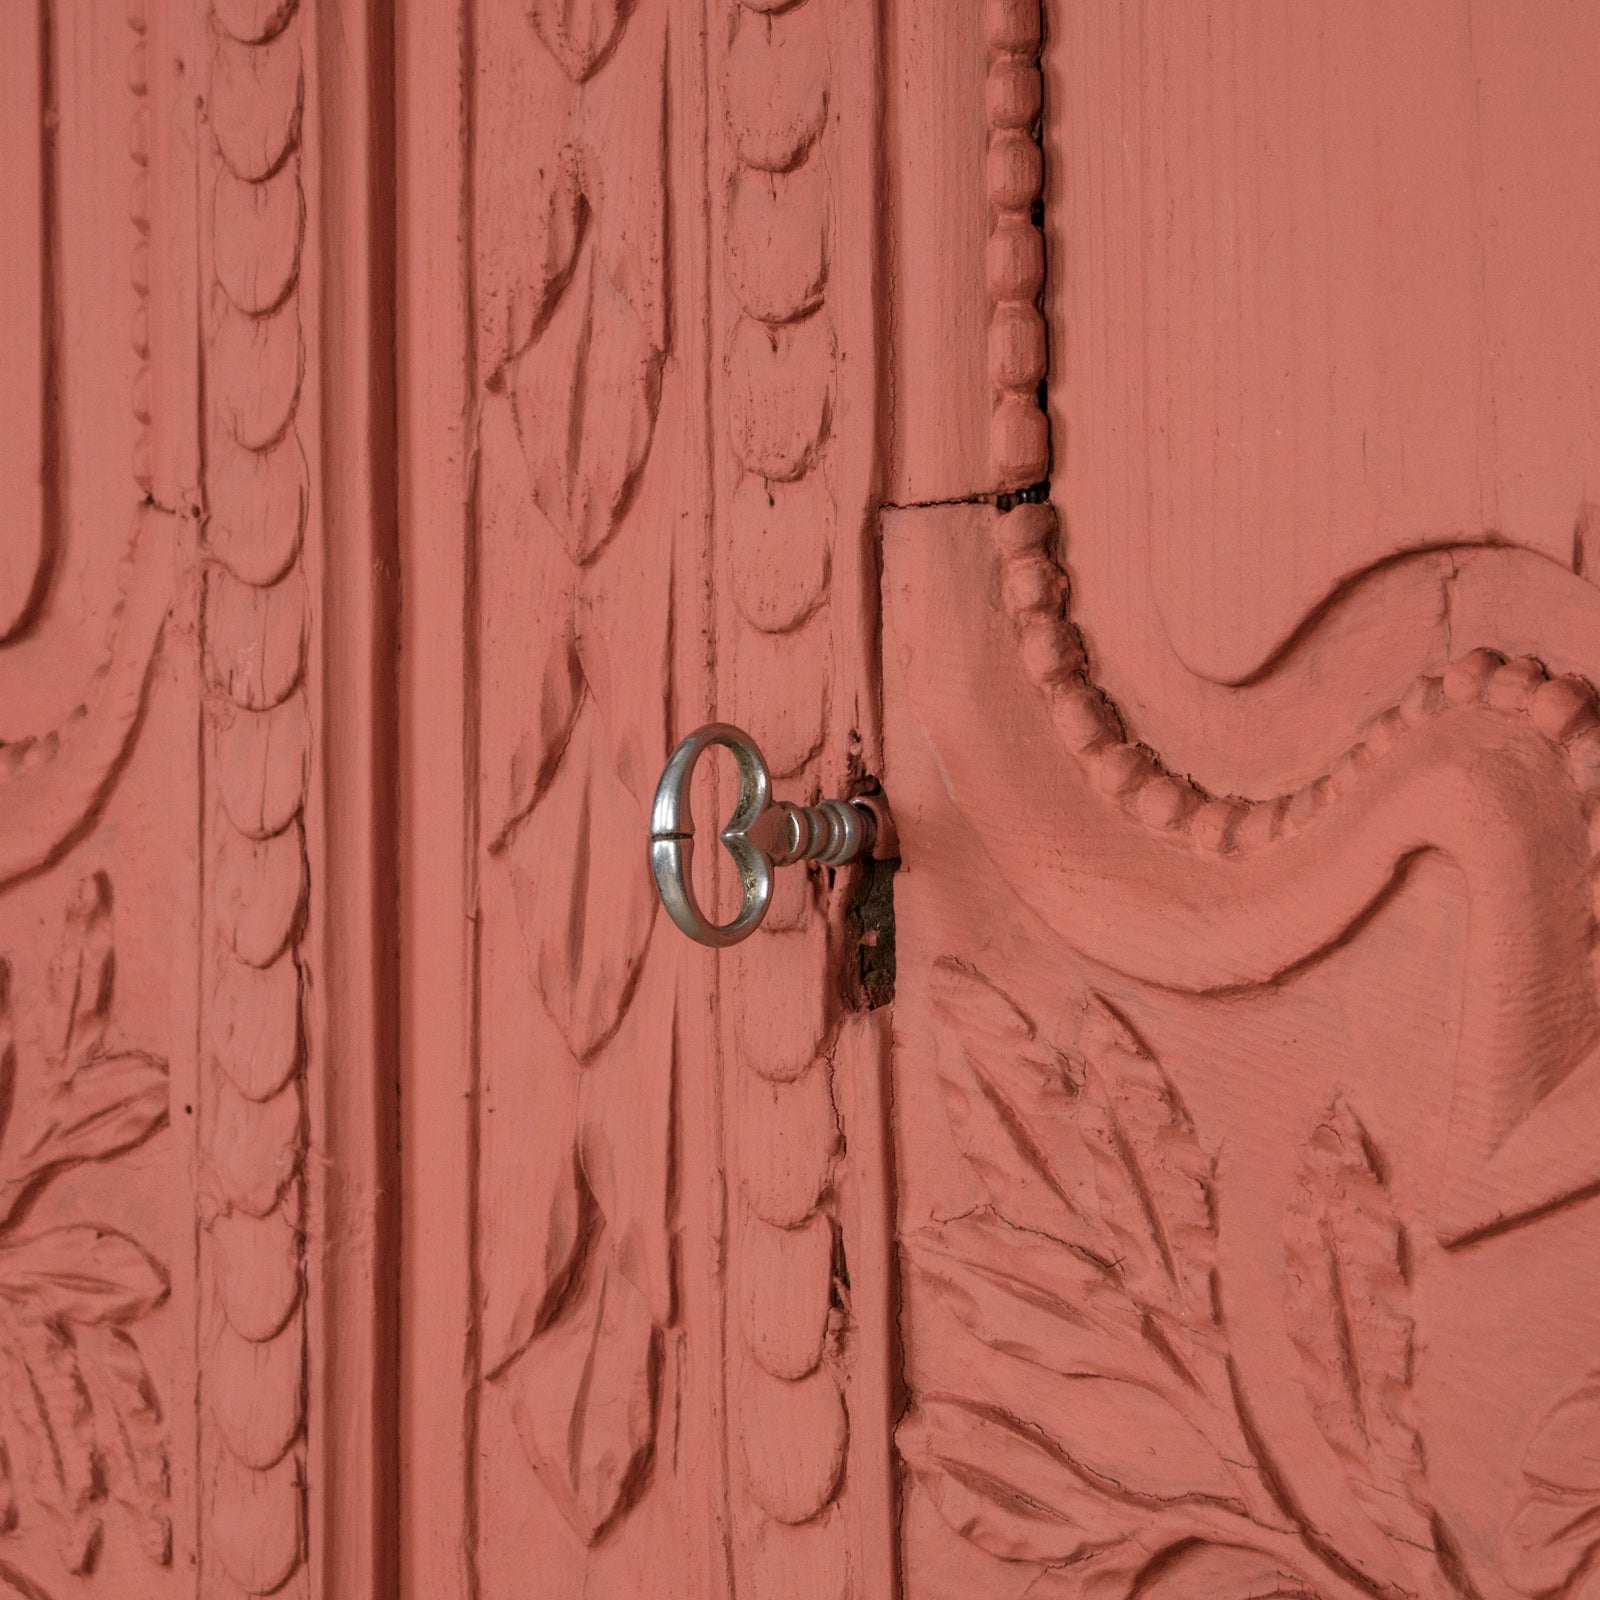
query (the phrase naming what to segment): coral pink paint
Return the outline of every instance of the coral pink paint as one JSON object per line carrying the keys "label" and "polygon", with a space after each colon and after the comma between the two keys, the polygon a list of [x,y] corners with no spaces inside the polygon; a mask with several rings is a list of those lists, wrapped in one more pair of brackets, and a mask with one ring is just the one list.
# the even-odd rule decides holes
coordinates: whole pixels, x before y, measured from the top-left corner
{"label": "coral pink paint", "polygon": [[[714,1600],[1581,1600],[1600,1565],[1600,996],[1594,967],[1600,602],[1596,597],[1600,18],[1557,0],[1302,1],[1030,0],[412,0],[391,19],[355,0],[28,0],[0,20],[0,373],[11,408],[0,451],[0,1439],[0,1593],[37,1596]],[[885,792],[901,859],[785,872],[762,931],[721,955],[691,945],[660,915],[646,863],[646,809],[669,748],[713,718],[752,732],[785,799]],[[727,906],[737,883],[708,838],[696,862],[705,903]],[[732,805],[729,773],[707,764],[694,799],[703,829]]]}

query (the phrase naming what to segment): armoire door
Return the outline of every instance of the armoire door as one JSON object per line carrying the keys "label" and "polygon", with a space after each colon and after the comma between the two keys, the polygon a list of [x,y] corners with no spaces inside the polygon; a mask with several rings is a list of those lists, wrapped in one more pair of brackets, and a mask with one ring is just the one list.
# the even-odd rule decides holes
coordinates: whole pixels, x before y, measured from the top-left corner
{"label": "armoire door", "polygon": [[[401,1557],[407,1592],[940,1600],[1579,1595],[1600,1551],[1597,1007],[1590,815],[1600,775],[1600,617],[1588,480],[1596,471],[1599,19],[1585,7],[1492,0],[1352,5],[1060,0],[877,6],[866,0],[486,1],[402,10],[398,59],[403,726]],[[644,858],[652,793],[671,746],[713,719],[746,728],[790,800],[885,792],[899,856],[839,871],[788,867],[761,931],[719,955],[687,942],[656,905]]]}

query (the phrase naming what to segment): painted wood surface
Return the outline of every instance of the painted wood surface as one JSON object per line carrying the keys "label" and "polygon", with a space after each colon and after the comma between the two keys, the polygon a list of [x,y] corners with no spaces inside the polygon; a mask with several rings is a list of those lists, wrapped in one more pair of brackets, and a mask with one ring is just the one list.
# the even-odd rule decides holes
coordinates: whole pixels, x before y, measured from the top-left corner
{"label": "painted wood surface", "polygon": [[[380,1300],[376,992],[385,974],[371,866],[352,836],[393,854],[365,793],[383,758],[374,748],[370,568],[384,537],[370,480],[347,477],[344,430],[370,441],[366,375],[380,347],[362,316],[361,228],[322,228],[322,160],[348,126],[321,116],[321,92],[343,93],[367,45],[362,27],[346,28],[339,60],[318,68],[319,7],[142,0],[130,6],[9,6],[0,22],[7,233],[3,251],[6,527],[0,559],[0,1030],[4,1419],[0,1424],[0,1589],[23,1596],[379,1593],[388,1583],[376,1446],[394,1406],[376,1387],[393,1325]],[[334,298],[351,320],[324,340],[323,258],[354,274]],[[338,344],[353,361],[325,382],[320,355]],[[344,145],[360,184],[371,150]],[[345,549],[330,554],[324,533],[333,510]]]}
{"label": "painted wood surface", "polygon": [[1051,7],[1044,46],[1043,140],[1052,469],[1048,502],[900,507],[884,516],[886,776],[902,841],[893,1098],[907,1408],[896,1437],[908,1474],[901,1541],[909,1596],[1581,1595],[1594,1581],[1589,1502],[1600,1098],[1592,862],[1600,608],[1588,570],[1586,476],[1597,331],[1589,304],[1592,17],[1574,8],[1155,5]]}
{"label": "painted wood surface", "polygon": [[[889,1032],[853,971],[860,872],[789,875],[765,929],[719,966],[660,918],[643,854],[646,808],[672,743],[719,714],[755,729],[785,792],[813,797],[869,782],[877,767],[875,510],[880,480],[876,208],[880,19],[857,0],[568,7],[494,3],[412,12],[401,39],[402,223],[409,287],[402,307],[406,554],[424,579],[408,617],[408,788],[418,803],[408,870],[405,1249],[402,1431],[408,1462],[401,1538],[406,1593],[524,1594],[532,1550],[550,1594],[864,1596],[889,1593],[894,1580],[887,1198],[881,1094]],[[443,151],[433,130],[441,106],[466,135]]]}
{"label": "painted wood surface", "polygon": [[[43,0],[0,16],[0,360],[15,407],[0,462],[0,1590],[27,1596],[635,1596],[837,1600],[1579,1598],[1594,1586],[1600,996],[1594,973],[1600,611],[1593,584],[1595,18],[1554,0],[1250,6],[1230,0],[976,0],[940,7],[833,0],[495,0],[382,8],[333,0]],[[786,875],[766,928],[721,958],[693,949],[660,918],[644,863],[644,808],[675,739],[719,715],[756,734],[787,798],[888,790],[900,859]],[[707,851],[706,900],[733,888]]]}

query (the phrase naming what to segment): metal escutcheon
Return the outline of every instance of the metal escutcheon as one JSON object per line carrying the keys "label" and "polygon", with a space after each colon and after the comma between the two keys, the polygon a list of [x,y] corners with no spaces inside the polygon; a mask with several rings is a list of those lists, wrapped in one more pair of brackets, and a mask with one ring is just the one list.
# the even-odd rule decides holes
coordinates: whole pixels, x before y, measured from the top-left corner
{"label": "metal escutcheon", "polygon": [[[729,724],[716,723],[701,727],[679,744],[668,761],[657,788],[651,815],[650,860],[659,895],[676,926],[704,946],[725,947],[740,941],[758,928],[771,902],[774,867],[810,859],[832,868],[871,851],[877,828],[877,817],[867,805],[829,799],[813,807],[772,800],[770,776],[759,747],[749,735]],[[729,923],[715,924],[701,911],[692,884],[694,829],[689,792],[693,771],[702,754],[716,744],[730,750],[738,767],[739,789],[734,813],[718,835],[735,862],[742,883],[739,913]]]}

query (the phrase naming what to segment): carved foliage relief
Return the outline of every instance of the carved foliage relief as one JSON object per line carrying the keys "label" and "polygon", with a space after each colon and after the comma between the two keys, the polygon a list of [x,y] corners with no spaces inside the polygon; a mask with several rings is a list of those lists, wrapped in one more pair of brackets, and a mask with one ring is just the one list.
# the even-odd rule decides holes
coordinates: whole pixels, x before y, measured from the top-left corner
{"label": "carved foliage relief", "polygon": [[[996,548],[951,555],[959,574],[925,581],[999,599],[968,627],[944,599],[904,692],[940,762],[936,791],[987,829],[978,857],[999,874],[983,936],[1068,972],[1088,993],[1084,1015],[1045,1030],[991,971],[932,956],[930,1007],[951,1147],[976,1201],[908,1227],[909,1347],[915,1405],[900,1440],[916,1489],[960,1541],[1004,1563],[993,1592],[1054,1593],[1579,1594],[1591,1570],[1592,1305],[1570,1264],[1591,1247],[1594,1213],[1591,825],[1596,701],[1585,681],[1485,647],[1469,651],[1374,721],[1329,776],[1289,796],[1247,800],[1206,794],[1135,742],[1094,682],[1083,635],[1072,625],[1048,507],[982,513]],[[1186,1042],[1209,1040],[1184,1081],[1209,1101],[1200,1124],[1148,1043],[1098,995],[1108,974]],[[1556,638],[1593,612],[1592,592],[1574,580],[1547,627]],[[911,1541],[924,1593],[937,1596],[935,1547],[920,1524]],[[973,684],[986,684],[993,725],[959,709]],[[928,1184],[925,1128],[901,1172]],[[1013,894],[1040,919],[1010,927]],[[951,1170],[936,1169],[934,1189],[964,1192]],[[1372,1107],[1403,1139],[1376,1140]]]}
{"label": "carved foliage relief", "polygon": [[485,1141],[479,1193],[488,1244],[477,1264],[486,1321],[481,1355],[483,1424],[512,1451],[490,1471],[485,1538],[493,1554],[504,1517],[609,1552],[618,1527],[658,1476],[662,1417],[672,1407],[670,1350],[678,1318],[671,1197],[674,1067],[671,962],[654,953],[655,892],[634,848],[665,753],[673,608],[672,462],[656,442],[671,340],[667,158],[667,13],[659,2],[518,5],[501,0],[477,9],[474,258],[476,291],[482,866],[485,902],[481,988]]}
{"label": "carved foliage relief", "polygon": [[[45,995],[32,997],[13,988],[11,964],[0,959],[0,1307],[0,1359],[8,1402],[0,1416],[0,1586],[28,1596],[42,1594],[56,1573],[92,1574],[108,1534],[108,1507],[118,1506],[145,1557],[159,1568],[171,1563],[172,1545],[166,1418],[135,1334],[136,1325],[168,1297],[166,1268],[137,1237],[108,1221],[38,1222],[50,1188],[80,1166],[109,1160],[142,1144],[168,1121],[168,1075],[165,1060],[112,1043],[115,966],[110,879],[98,872],[80,883],[67,910],[59,947],[49,966]],[[41,1566],[28,1570],[6,1549],[9,1535],[33,1536],[33,1549],[49,1551]]]}
{"label": "carved foliage relief", "polygon": [[1005,993],[973,968],[945,959],[934,973],[934,1008],[949,1030],[938,1073],[955,1143],[983,1186],[983,1206],[910,1235],[905,1250],[929,1309],[917,1404],[899,1432],[903,1455],[949,1525],[990,1554],[1035,1569],[1028,1595],[1134,1594],[1453,1595],[1473,1593],[1432,1499],[1413,1397],[1414,1335],[1407,1240],[1386,1183],[1384,1163],[1350,1104],[1337,1097],[1304,1136],[1296,1191],[1282,1218],[1284,1313],[1314,1424],[1343,1467],[1369,1537],[1341,1549],[1297,1505],[1291,1440],[1264,1431],[1246,1403],[1225,1311],[1230,1288],[1220,1262],[1215,1160],[1159,1062],[1108,1001],[1091,994],[1071,1041],[1047,1039]]}
{"label": "carved foliage relief", "polygon": [[[830,42],[861,22],[828,0],[774,7],[721,1],[680,35],[673,7],[637,4],[487,5],[475,17],[474,244],[480,627],[483,1111],[481,1295],[485,1306],[481,1424],[538,1482],[533,1507],[504,1456],[485,1477],[484,1547],[555,1524],[578,1572],[624,1571],[619,1553],[655,1540],[687,1429],[718,1428],[719,1340],[725,1338],[733,1548],[711,1555],[766,1588],[799,1570],[845,1578],[847,1529],[837,1503],[847,1452],[848,1308],[842,1302],[834,1065],[849,1025],[825,978],[844,912],[803,872],[784,884],[762,936],[726,963],[726,1027],[709,1029],[710,977],[655,931],[655,894],[635,848],[669,741],[717,714],[750,726],[789,793],[855,778],[872,721],[842,663],[841,637],[866,637],[855,580],[871,470],[870,361],[841,378],[840,217],[863,196],[842,195]],[[691,1292],[729,1297],[725,1331],[688,1325],[681,1161],[727,1163],[726,1237]],[[693,1338],[712,1376],[694,1419],[678,1417]],[[726,1122],[682,1126],[688,1092]],[[700,1461],[695,1503],[723,1492]],[[802,1002],[771,1009],[777,972]],[[859,417],[857,437],[836,437],[841,414]],[[524,1250],[498,1242],[510,1216]],[[695,1015],[678,1015],[680,977]]]}

